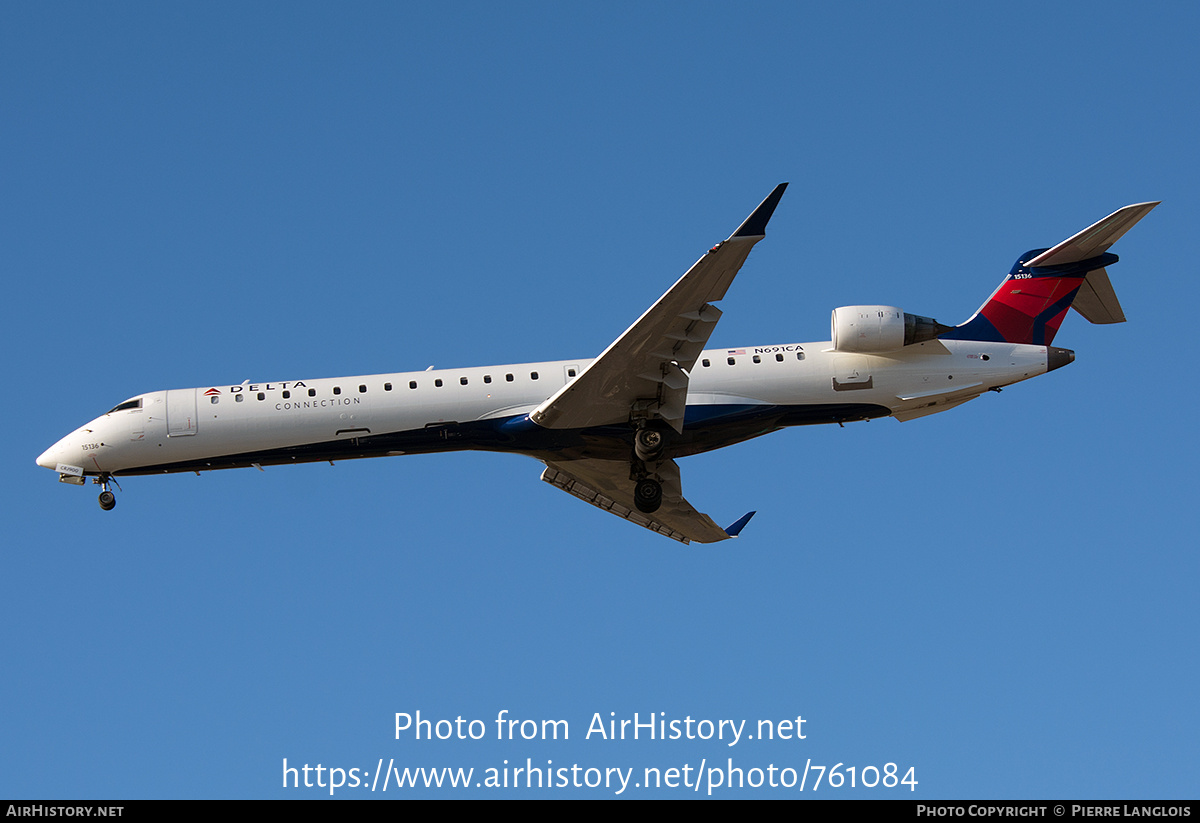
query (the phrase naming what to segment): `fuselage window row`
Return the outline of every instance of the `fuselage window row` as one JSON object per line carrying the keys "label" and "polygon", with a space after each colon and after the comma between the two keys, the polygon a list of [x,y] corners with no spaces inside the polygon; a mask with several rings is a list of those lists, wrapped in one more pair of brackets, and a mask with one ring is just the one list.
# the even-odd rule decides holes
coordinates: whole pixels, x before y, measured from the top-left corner
{"label": "fuselage window row", "polygon": [[[701,360],[702,367],[709,368],[712,364],[710,359],[705,358]],[[806,358],[803,351],[796,351],[796,359],[801,362]],[[775,358],[776,362],[785,362],[785,356],[781,353],[776,353]],[[736,365],[736,358],[731,356],[727,358],[727,364],[731,366]],[[762,362],[760,355],[753,355],[752,362],[758,364]]]}
{"label": "fuselage window row", "polygon": [[[113,409],[109,413],[122,410],[142,407],[140,398]],[[307,393],[308,397],[315,397],[319,394],[317,388],[308,388]],[[481,378],[485,384],[490,384],[494,381],[492,375],[486,374]],[[342,394],[341,386],[333,386],[331,395],[338,396]],[[540,373],[536,371],[530,371],[530,380],[540,380]],[[505,373],[505,382],[515,382],[515,375],[511,373]],[[282,390],[282,399],[291,399],[291,390]],[[464,386],[470,385],[468,376],[462,376],[459,383]],[[444,381],[440,378],[435,378],[434,386],[439,388],[444,386]],[[383,390],[390,392],[394,387],[392,383],[388,382],[383,384]],[[266,401],[266,394],[262,392],[256,392],[256,398],[260,401]],[[369,390],[366,384],[359,384],[358,389],[359,393],[365,393]],[[408,383],[410,390],[418,389],[418,381],[413,380]],[[241,394],[235,394],[233,399],[237,402],[244,402],[245,396]],[[567,372],[569,377],[574,378],[577,374],[576,369],[570,368]],[[216,396],[211,396],[209,401],[214,405],[218,403],[220,398]],[[710,360],[703,360],[703,365],[708,368]],[[734,358],[729,358],[730,365],[734,363]],[[776,355],[781,360],[783,355]]]}

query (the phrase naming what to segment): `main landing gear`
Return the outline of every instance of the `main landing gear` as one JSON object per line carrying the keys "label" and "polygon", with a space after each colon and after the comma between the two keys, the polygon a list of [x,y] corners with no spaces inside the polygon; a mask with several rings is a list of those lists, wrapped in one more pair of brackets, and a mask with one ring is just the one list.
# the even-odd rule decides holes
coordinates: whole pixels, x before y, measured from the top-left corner
{"label": "main landing gear", "polygon": [[116,506],[116,499],[114,493],[109,490],[109,486],[110,480],[119,490],[120,486],[108,475],[103,475],[93,479],[94,483],[101,485],[103,489],[99,495],[98,500],[100,507],[105,511],[110,511]]}
{"label": "main landing gear", "polygon": [[635,431],[634,440],[634,458],[632,462],[632,474],[635,479],[634,494],[634,501],[638,510],[647,514],[653,513],[660,508],[662,500],[662,484],[651,472],[648,466],[658,462],[662,459],[667,443],[665,433],[660,429],[647,425],[643,422]]}
{"label": "main landing gear", "polygon": [[637,480],[634,490],[634,496],[635,504],[639,511],[649,514],[655,512],[661,506],[662,498],[662,487],[660,482],[650,476]]}
{"label": "main landing gear", "polygon": [[663,432],[657,429],[646,427],[638,429],[635,434],[634,443],[636,456],[644,463],[657,462],[661,457],[665,448],[666,442]]}

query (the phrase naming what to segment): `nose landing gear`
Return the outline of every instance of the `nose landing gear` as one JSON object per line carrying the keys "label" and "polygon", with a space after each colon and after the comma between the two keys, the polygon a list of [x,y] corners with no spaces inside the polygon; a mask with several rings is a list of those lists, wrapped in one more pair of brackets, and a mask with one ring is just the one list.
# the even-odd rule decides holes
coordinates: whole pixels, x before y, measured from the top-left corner
{"label": "nose landing gear", "polygon": [[116,506],[116,499],[114,493],[108,489],[110,481],[120,490],[120,485],[108,475],[102,475],[93,479],[93,483],[101,485],[103,489],[98,497],[98,502],[103,511],[110,511]]}

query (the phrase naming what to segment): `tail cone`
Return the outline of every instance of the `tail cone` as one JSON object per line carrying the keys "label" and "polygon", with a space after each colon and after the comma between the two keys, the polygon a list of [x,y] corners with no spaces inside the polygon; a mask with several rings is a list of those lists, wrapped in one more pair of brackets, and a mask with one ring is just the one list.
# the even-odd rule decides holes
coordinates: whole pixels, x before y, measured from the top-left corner
{"label": "tail cone", "polygon": [[1075,352],[1069,349],[1054,347],[1047,347],[1047,372],[1055,370],[1075,361]]}

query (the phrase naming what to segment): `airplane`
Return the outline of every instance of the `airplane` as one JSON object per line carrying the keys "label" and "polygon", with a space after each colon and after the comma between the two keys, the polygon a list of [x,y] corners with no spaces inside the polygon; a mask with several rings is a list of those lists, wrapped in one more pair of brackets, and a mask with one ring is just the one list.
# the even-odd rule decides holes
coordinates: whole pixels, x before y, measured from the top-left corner
{"label": "airplane", "polygon": [[116,501],[109,483],[131,476],[453,451],[482,450],[529,455],[545,465],[540,479],[587,502],[676,541],[706,543],[737,537],[755,511],[723,528],[685,500],[677,459],[727,446],[792,426],[843,423],[886,417],[907,421],[954,408],[984,394],[1059,368],[1074,361],[1074,352],[1051,344],[1071,307],[1095,324],[1126,321],[1105,268],[1119,260],[1108,249],[1159,202],[1127,205],[1057,245],[1025,252],[978,312],[956,327],[881,304],[835,308],[829,341],[705,349],[722,312],[716,308],[766,228],[787,186],[781,182],[728,238],[712,247],[633,324],[596,358],[321,379],[290,380],[149,392],[130,398],[58,441],[37,458],[37,465],[56,471],[62,483],[100,485],[99,506],[111,511]]}

